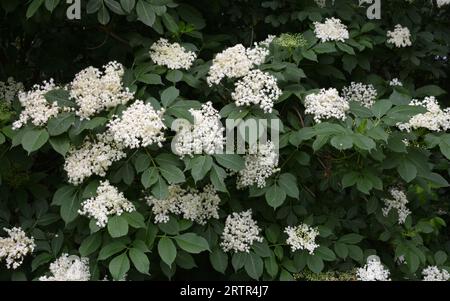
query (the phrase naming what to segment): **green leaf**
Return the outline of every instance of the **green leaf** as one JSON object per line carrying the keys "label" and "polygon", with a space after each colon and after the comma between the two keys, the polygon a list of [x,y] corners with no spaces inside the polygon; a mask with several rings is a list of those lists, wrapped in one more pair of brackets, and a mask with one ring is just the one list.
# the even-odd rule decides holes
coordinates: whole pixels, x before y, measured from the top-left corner
{"label": "green leaf", "polygon": [[136,211],[132,211],[134,212],[126,212],[121,215],[126,219],[126,220],[131,227],[136,228],[146,228],[145,220],[143,216],[143,215]]}
{"label": "green leaf", "polygon": [[121,5],[124,11],[128,13],[131,13],[132,10],[135,6],[135,0],[120,0]]}
{"label": "green leaf", "polygon": [[102,5],[99,10],[97,14],[97,18],[100,24],[105,25],[109,23],[110,19],[110,15],[108,10],[105,5]]}
{"label": "green leaf", "polygon": [[54,258],[53,257],[50,253],[41,253],[35,257],[31,263],[31,270],[34,271],[40,266],[41,266],[47,263]]}
{"label": "green leaf", "polygon": [[236,154],[217,154],[213,156],[219,164],[224,167],[228,169],[230,169],[234,171],[239,171],[245,168],[245,163],[244,159],[240,156]]}
{"label": "green leaf", "polygon": [[211,252],[209,256],[210,261],[214,269],[219,272],[223,274],[225,274],[228,264],[228,256],[222,249],[218,248]]}
{"label": "green leaf", "polygon": [[81,200],[78,196],[78,192],[74,191],[69,195],[65,195],[65,199],[61,202],[60,213],[61,217],[65,222],[66,224],[73,221],[78,215],[78,211],[80,208],[81,204]]}
{"label": "green leaf", "polygon": [[166,13],[162,15],[162,21],[164,25],[169,31],[173,33],[177,33],[179,29],[178,26],[173,18],[170,14]]}
{"label": "green leaf", "polygon": [[159,176],[158,169],[154,167],[150,167],[150,168],[144,171],[141,177],[141,182],[144,187],[146,189],[150,187],[158,181]]}
{"label": "green leaf", "polygon": [[280,186],[286,193],[290,197],[298,199],[299,197],[299,191],[296,177],[293,175],[289,173],[285,173],[279,176],[278,183]]}
{"label": "green leaf", "polygon": [[355,53],[352,47],[348,45],[341,42],[337,42],[336,44],[340,50],[342,50],[344,52],[348,53],[350,55],[355,55]]}
{"label": "green leaf", "polygon": [[314,252],[314,254],[316,254],[321,257],[324,261],[334,261],[336,260],[336,256],[332,250],[327,247],[323,246],[319,246]]}
{"label": "green leaf", "polygon": [[44,0],[33,0],[29,6],[28,7],[26,13],[26,18],[28,19],[32,17],[37,11],[44,2]]}
{"label": "green leaf", "polygon": [[269,257],[264,259],[264,265],[267,272],[273,278],[277,276],[279,268],[276,259],[273,255]]}
{"label": "green leaf", "polygon": [[70,139],[66,136],[62,135],[64,136],[52,137],[51,137],[49,141],[54,150],[63,156],[65,156],[70,148]]}
{"label": "green leaf", "polygon": [[339,238],[338,242],[344,244],[355,244],[360,242],[364,237],[361,235],[355,233],[351,233],[349,234],[343,235],[343,236]]}
{"label": "green leaf", "polygon": [[450,160],[450,135],[447,134],[442,136],[441,137],[439,144],[439,147],[442,154],[449,160]]}
{"label": "green leaf", "polygon": [[50,12],[54,12],[52,11],[59,5],[60,1],[61,0],[45,0],[45,5],[46,9]]}
{"label": "green leaf", "polygon": [[167,265],[171,266],[175,259],[177,254],[177,251],[175,246],[173,242],[170,238],[166,237],[162,237],[159,242],[158,245],[158,252],[161,258]]}
{"label": "green leaf", "polygon": [[186,181],[184,174],[179,168],[173,165],[164,164],[159,166],[159,169],[162,176],[166,179],[169,184],[175,184],[182,183]]}
{"label": "green leaf", "polygon": [[295,281],[295,280],[291,273],[288,271],[284,269],[282,269],[280,275],[280,281]]}
{"label": "green leaf", "polygon": [[276,184],[273,185],[267,189],[265,196],[266,200],[269,205],[270,206],[275,209],[281,206],[284,202],[286,198],[286,192],[281,187]]}
{"label": "green leaf", "polygon": [[398,172],[402,178],[404,180],[408,183],[415,179],[417,175],[417,169],[415,165],[411,163],[408,159],[404,158],[405,159],[402,159],[397,167]]}
{"label": "green leaf", "polygon": [[392,106],[392,102],[391,101],[386,99],[382,99],[374,103],[372,107],[371,106],[371,110],[374,116],[379,119],[383,116],[390,110]]}
{"label": "green leaf", "polygon": [[161,75],[148,73],[146,74],[139,74],[136,79],[140,82],[151,85],[162,85]]}
{"label": "green leaf", "polygon": [[109,264],[109,270],[112,276],[115,280],[119,280],[123,279],[130,268],[130,262],[126,253],[116,256],[114,259],[113,258]]}
{"label": "green leaf", "polygon": [[172,86],[163,91],[161,94],[161,101],[164,107],[168,107],[176,100],[180,93],[178,89]]}
{"label": "green leaf", "polygon": [[28,153],[29,154],[40,149],[48,140],[49,136],[48,132],[44,129],[32,129],[28,131],[27,131],[22,138],[22,145],[23,147]]}
{"label": "green leaf", "polygon": [[126,245],[122,242],[118,241],[114,241],[101,248],[98,256],[98,260],[103,260],[107,259],[112,256],[120,252],[125,249],[126,249]]}
{"label": "green leaf", "polygon": [[346,259],[348,255],[348,248],[346,244],[341,243],[337,242],[338,243],[335,243],[334,249],[337,255],[341,258]]}
{"label": "green leaf", "polygon": [[438,265],[439,266],[444,265],[444,264],[447,260],[448,256],[447,255],[444,251],[438,251],[434,254],[434,258],[437,266]]}
{"label": "green leaf", "polygon": [[245,266],[245,270],[250,277],[256,280],[258,280],[261,276],[263,272],[263,261],[259,256],[252,252],[250,252],[246,258],[244,268]]}
{"label": "green leaf", "polygon": [[125,13],[122,8],[120,4],[115,0],[104,0],[104,2],[109,9],[116,14],[120,15],[124,15]]}
{"label": "green leaf", "polygon": [[310,270],[315,273],[318,274],[322,271],[324,267],[324,263],[322,259],[322,258],[317,255],[312,255],[314,256],[308,256],[307,259],[307,265]]}
{"label": "green leaf", "polygon": [[194,233],[184,233],[186,234],[179,235],[174,237],[175,241],[176,241],[180,248],[190,253],[198,254],[199,253],[210,249],[208,243],[205,238],[202,237]]}
{"label": "green leaf", "polygon": [[193,179],[197,182],[205,177],[207,173],[208,173],[212,166],[213,161],[211,157],[209,156],[198,156],[191,160],[192,169],[191,172]]}
{"label": "green leaf", "polygon": [[140,173],[144,171],[149,168],[151,162],[150,158],[147,154],[143,154],[143,153],[139,155],[134,162],[134,165],[137,173]]}
{"label": "green leaf", "polygon": [[4,135],[1,133],[0,134],[0,145],[4,143],[5,143],[6,139]]}
{"label": "green leaf", "polygon": [[212,168],[210,172],[210,178],[211,182],[214,186],[217,191],[226,192],[227,192],[227,189],[224,180],[226,178],[227,174],[225,170],[214,163],[213,162]]}
{"label": "green leaf", "polygon": [[138,18],[138,20],[145,24],[146,25],[152,27],[155,21],[156,17],[152,7],[153,6],[143,0],[139,0],[137,3],[136,7],[136,11]]}
{"label": "green leaf", "polygon": [[158,178],[156,182],[152,188],[152,193],[156,198],[161,200],[166,199],[168,198],[169,194],[167,183],[165,181],[161,176],[158,176]]}
{"label": "green leaf", "polygon": [[79,248],[79,252],[81,256],[88,256],[97,250],[100,246],[102,242],[102,240],[100,232],[98,232],[85,238],[82,242]]}
{"label": "green leaf", "polygon": [[364,256],[363,252],[361,248],[355,245],[347,245],[349,256],[351,258],[358,262],[362,263]]}
{"label": "green leaf", "polygon": [[51,119],[50,119],[47,125],[48,133],[52,136],[56,136],[60,135],[65,132],[74,124],[75,120],[75,116],[71,113],[63,113]]}
{"label": "green leaf", "polygon": [[244,252],[237,252],[239,253],[234,253],[232,257],[232,265],[235,271],[237,271],[243,267],[244,266],[248,256],[250,255]]}
{"label": "green leaf", "polygon": [[420,98],[421,98],[429,96],[439,96],[445,94],[447,92],[438,86],[434,85],[426,85],[428,86],[424,86],[416,90],[415,95],[415,97]]}
{"label": "green leaf", "polygon": [[339,150],[343,150],[352,148],[353,144],[353,140],[351,136],[343,135],[339,135],[333,137],[330,142],[332,146]]}
{"label": "green leaf", "polygon": [[126,219],[122,216],[117,216],[117,215],[110,218],[109,218],[107,226],[109,234],[114,238],[120,237],[126,235],[128,232],[128,223]]}
{"label": "green leaf", "polygon": [[182,72],[179,70],[171,70],[167,73],[166,78],[166,79],[174,83],[181,81],[183,77],[183,72]]}
{"label": "green leaf", "polygon": [[139,249],[135,248],[133,248],[129,250],[129,255],[131,260],[138,271],[144,274],[148,274],[149,273],[150,263],[148,258],[146,254]]}
{"label": "green leaf", "polygon": [[371,150],[375,148],[376,146],[375,141],[374,143],[373,139],[367,137],[361,134],[352,134],[353,142],[358,148],[365,150]]}

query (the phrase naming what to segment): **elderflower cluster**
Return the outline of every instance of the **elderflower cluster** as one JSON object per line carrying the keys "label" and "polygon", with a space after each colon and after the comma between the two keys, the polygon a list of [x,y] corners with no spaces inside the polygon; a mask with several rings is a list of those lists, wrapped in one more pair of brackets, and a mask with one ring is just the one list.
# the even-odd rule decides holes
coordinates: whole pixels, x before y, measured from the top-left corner
{"label": "elderflower cluster", "polygon": [[384,216],[387,216],[392,209],[396,210],[398,214],[398,223],[402,225],[405,221],[408,215],[412,212],[407,208],[408,200],[404,192],[396,188],[391,188],[390,192],[392,199],[383,199],[385,206],[382,210]]}
{"label": "elderflower cluster", "polygon": [[348,102],[352,101],[360,103],[363,106],[369,108],[374,104],[377,97],[377,91],[374,86],[370,84],[366,85],[362,83],[358,83],[352,82],[350,86],[344,87],[342,93],[344,99]]}
{"label": "elderflower cluster", "polygon": [[418,114],[409,119],[409,121],[405,123],[398,123],[397,126],[400,130],[409,131],[421,128],[425,128],[431,131],[439,132],[442,131],[447,131],[450,127],[450,107],[442,110],[437,100],[434,96],[426,97],[426,98],[422,100],[413,99],[409,105],[414,106],[421,106],[426,108],[427,112]]}
{"label": "elderflower cluster", "polygon": [[0,101],[4,101],[8,107],[11,104],[15,97],[20,92],[24,90],[24,86],[21,82],[17,82],[11,77],[10,77],[4,82],[0,81]]}
{"label": "elderflower cluster", "polygon": [[201,225],[205,225],[210,218],[219,219],[218,209],[219,211],[220,198],[212,185],[205,186],[201,192],[193,188],[184,189],[177,185],[171,185],[169,188],[169,195],[167,199],[160,200],[152,196],[146,197],[147,204],[152,207],[152,211],[155,216],[155,223],[167,223],[170,219],[169,214],[181,215],[184,219],[188,219]]}
{"label": "elderflower cluster", "polygon": [[279,46],[284,48],[293,49],[306,46],[308,42],[307,41],[303,36],[302,34],[298,33],[293,34],[289,33],[284,33],[277,37],[274,41],[274,43]]}
{"label": "elderflower cluster", "polygon": [[395,27],[394,31],[388,31],[387,33],[387,37],[389,38],[387,42],[391,44],[393,44],[398,48],[410,46],[412,45],[411,38],[410,30],[406,27],[402,27],[399,23]]}
{"label": "elderflower cluster", "polygon": [[294,252],[298,250],[307,250],[310,254],[314,254],[314,250],[320,246],[314,241],[319,234],[318,229],[311,227],[303,223],[295,227],[287,226],[284,231],[288,236],[286,243],[291,246],[291,251]]}
{"label": "elderflower cluster", "polygon": [[263,238],[259,235],[261,230],[257,224],[257,223],[252,217],[252,210],[251,209],[238,213],[234,212],[226,218],[225,225],[222,235],[222,241],[220,245],[225,252],[232,250],[236,253],[237,252],[245,252],[249,253],[250,249],[254,242],[262,242]]}
{"label": "elderflower cluster", "polygon": [[269,53],[269,46],[276,37],[270,34],[265,40],[254,44],[254,47],[250,48],[245,48],[242,44],[238,44],[232,47],[230,47],[217,54],[213,60],[207,78],[207,82],[209,86],[220,83],[223,78],[239,78],[244,76],[254,67],[263,63]]}
{"label": "elderflower cluster", "polygon": [[436,0],[436,5],[437,3],[438,8],[440,8],[446,5],[449,5],[450,4],[450,0]]}
{"label": "elderflower cluster", "polygon": [[194,118],[193,124],[186,120],[173,126],[177,133],[172,142],[173,152],[183,157],[186,155],[192,156],[195,154],[200,154],[205,153],[210,155],[223,151],[224,139],[223,133],[225,129],[220,121],[220,116],[217,110],[214,109],[211,102],[206,102],[199,110],[191,109],[189,111]]}
{"label": "elderflower cluster", "polygon": [[327,89],[321,89],[319,93],[307,95],[304,102],[305,108],[305,113],[314,115],[314,120],[318,123],[325,119],[334,118],[342,120],[346,120],[346,112],[350,109],[348,102],[344,98],[340,96],[338,91],[333,88]]}
{"label": "elderflower cluster", "polygon": [[383,265],[380,260],[378,256],[370,256],[367,258],[367,262],[365,266],[357,269],[357,279],[360,281],[390,281],[390,272]]}
{"label": "elderflower cluster", "polygon": [[265,144],[252,145],[249,152],[245,157],[245,168],[238,172],[237,187],[239,190],[256,184],[260,188],[266,187],[266,179],[270,177],[273,174],[279,171],[278,164],[279,157],[275,150],[275,145],[270,141]]}
{"label": "elderflower cluster", "polygon": [[327,18],[324,23],[314,22],[315,27],[314,32],[317,38],[321,40],[321,42],[334,41],[339,41],[343,42],[347,39],[349,39],[349,33],[346,25],[342,24],[340,19],[334,18]]}
{"label": "elderflower cluster", "polygon": [[271,113],[275,101],[281,96],[282,92],[280,88],[278,87],[276,78],[268,73],[257,69],[251,71],[244,77],[242,79],[235,83],[235,90],[231,95],[237,106],[246,106],[253,104],[258,105],[267,113]]}
{"label": "elderflower cluster", "polygon": [[89,269],[89,259],[85,257],[79,257],[75,255],[69,255],[65,253],[61,255],[58,259],[51,263],[49,268],[52,275],[50,276],[41,276],[38,281],[89,281],[91,276]]}
{"label": "elderflower cluster", "polygon": [[88,139],[84,141],[83,145],[79,148],[72,147],[69,151],[65,159],[64,168],[68,176],[68,180],[71,184],[78,185],[82,183],[87,178],[94,174],[102,177],[106,175],[106,170],[115,162],[127,156],[123,151],[123,147],[113,141],[112,137],[106,133],[102,134],[98,134],[95,141]]}
{"label": "elderflower cluster", "polygon": [[24,92],[20,92],[18,96],[20,102],[23,109],[22,110],[18,120],[13,123],[13,129],[18,129],[24,126],[29,121],[36,126],[45,126],[50,118],[57,116],[60,110],[56,102],[50,104],[45,98],[45,94],[50,91],[56,89],[53,79],[48,80],[50,81],[45,81],[40,85],[34,85],[30,91]]}
{"label": "elderflower cluster", "polygon": [[161,65],[165,66],[170,69],[183,69],[188,70],[196,59],[196,54],[192,51],[188,51],[178,43],[169,43],[167,39],[161,38],[150,47],[150,57],[155,64]]}
{"label": "elderflower cluster", "polygon": [[162,147],[162,142],[165,141],[164,130],[166,127],[163,122],[164,108],[156,112],[150,103],[146,104],[142,101],[139,100],[135,102],[123,112],[121,117],[116,116],[108,123],[109,133],[116,143],[122,144],[126,147],[131,148],[145,147],[154,144],[158,144],[159,147]]}
{"label": "elderflower cluster", "polygon": [[93,115],[100,112],[114,107],[120,104],[125,104],[135,96],[130,92],[128,88],[123,88],[122,83],[122,79],[124,72],[124,67],[118,62],[113,61],[103,66],[103,72],[98,69],[91,66],[79,72],[70,85],[70,95],[75,101],[79,108],[75,113],[83,119],[88,119]]}
{"label": "elderflower cluster", "polygon": [[423,281],[446,281],[450,280],[450,274],[447,270],[443,269],[440,270],[438,267],[434,266],[429,266],[423,270],[422,273],[423,277]]}
{"label": "elderflower cluster", "polygon": [[9,237],[0,237],[0,261],[5,259],[6,263],[6,267],[9,269],[15,269],[20,266],[23,262],[24,258],[28,253],[32,253],[35,247],[34,238],[32,237],[27,237],[25,232],[20,228],[14,227],[10,229],[4,228],[2,229],[7,233]]}
{"label": "elderflower cluster", "polygon": [[96,189],[97,196],[86,200],[81,205],[81,209],[77,212],[81,215],[84,215],[88,217],[96,219],[96,225],[101,228],[104,228],[108,222],[109,216],[115,215],[120,216],[124,212],[131,212],[135,211],[134,205],[124,197],[123,193],[118,191],[118,189],[110,184],[108,180],[104,180],[106,181],[100,182],[100,186]]}
{"label": "elderflower cluster", "polygon": [[404,85],[403,84],[398,78],[393,78],[389,83],[389,84],[391,87],[400,86],[400,87]]}

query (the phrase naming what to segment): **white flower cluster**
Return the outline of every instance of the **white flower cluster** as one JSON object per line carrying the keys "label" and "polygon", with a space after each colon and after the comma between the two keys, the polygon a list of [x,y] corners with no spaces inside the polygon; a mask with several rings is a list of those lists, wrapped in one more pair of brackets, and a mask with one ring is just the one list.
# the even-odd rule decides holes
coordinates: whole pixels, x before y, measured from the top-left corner
{"label": "white flower cluster", "polygon": [[139,100],[135,102],[123,112],[121,117],[115,116],[108,124],[108,131],[116,143],[122,144],[126,147],[131,148],[145,147],[155,143],[162,148],[162,142],[165,141],[164,130],[166,127],[163,122],[164,108],[156,112],[150,103],[146,104]]}
{"label": "white flower cluster", "polygon": [[377,91],[374,86],[370,84],[366,85],[362,83],[358,83],[352,82],[350,86],[344,87],[342,93],[344,99],[348,102],[352,101],[360,103],[363,106],[369,108],[375,103],[377,96]]}
{"label": "white flower cluster", "polygon": [[9,237],[0,237],[0,261],[5,259],[6,263],[6,267],[9,269],[15,269],[20,266],[23,262],[24,258],[28,253],[32,253],[35,247],[34,238],[32,237],[27,237],[25,232],[20,228],[14,227],[10,229],[4,228],[2,229],[7,232]]}
{"label": "white flower cluster", "polygon": [[327,18],[324,23],[314,22],[315,27],[314,32],[317,38],[321,40],[321,42],[334,41],[339,41],[343,42],[347,39],[349,39],[349,33],[346,25],[342,24],[340,19],[336,18]]}
{"label": "white flower cluster", "polygon": [[21,82],[17,82],[11,77],[9,77],[6,82],[4,82],[0,81],[0,101],[4,101],[8,106],[11,104],[15,97],[20,92],[24,90],[24,86]]}
{"label": "white flower cluster", "polygon": [[320,246],[315,242],[316,237],[320,234],[317,228],[310,227],[309,225],[303,223],[295,227],[287,226],[284,231],[288,236],[286,243],[291,246],[292,253],[298,250],[307,250],[310,254],[314,254],[314,250]]}
{"label": "white flower cluster", "polygon": [[342,120],[346,120],[346,112],[350,109],[348,102],[344,98],[340,96],[338,91],[333,88],[327,89],[321,89],[319,93],[307,95],[304,102],[305,108],[306,108],[305,113],[314,115],[314,120],[318,123],[325,119],[334,118]]}
{"label": "white flower cluster", "polygon": [[448,5],[450,4],[450,0],[436,0],[436,3],[439,8],[444,7],[442,6]]}
{"label": "white flower cluster", "polygon": [[122,79],[124,72],[124,67],[118,62],[113,61],[103,66],[103,72],[98,69],[91,66],[79,72],[70,85],[70,95],[75,101],[79,107],[76,114],[83,119],[88,119],[93,115],[100,112],[114,107],[120,104],[125,104],[135,96],[130,92],[128,88],[123,88],[122,83]]}
{"label": "white flower cluster", "polygon": [[403,86],[403,83],[397,78],[393,78],[389,83],[389,85],[393,87],[398,86]]}
{"label": "white flower cluster", "polygon": [[193,188],[184,189],[177,185],[171,185],[169,188],[169,195],[167,199],[161,200],[151,196],[146,197],[147,204],[152,207],[152,211],[155,216],[155,223],[167,223],[169,220],[169,214],[181,215],[184,219],[188,219],[201,225],[205,225],[210,218],[219,219],[218,209],[219,210],[220,199],[216,191],[212,185],[205,186],[201,192]]}
{"label": "white flower cluster", "polygon": [[123,151],[123,146],[119,145],[113,141],[112,137],[106,133],[97,135],[97,141],[91,141],[90,139],[86,139],[81,147],[79,148],[72,147],[69,151],[65,159],[64,168],[68,176],[69,182],[75,185],[79,185],[87,178],[94,174],[102,177],[106,175],[106,170],[115,162],[127,156]]}
{"label": "white flower cluster", "polygon": [[262,242],[263,238],[259,235],[261,230],[258,225],[256,221],[252,219],[252,210],[251,209],[238,213],[234,212],[228,216],[225,222],[225,226],[222,235],[222,241],[220,244],[222,248],[225,252],[232,250],[236,253],[237,252],[245,252],[249,253],[250,249],[254,242]]}
{"label": "white flower cluster", "polygon": [[53,276],[43,276],[39,278],[39,281],[90,281],[89,259],[85,257],[79,257],[75,255],[62,254],[60,257],[50,264],[50,271]]}
{"label": "white flower cluster", "polygon": [[409,132],[416,129],[421,128],[425,128],[429,130],[438,132],[443,131],[447,131],[450,127],[450,108],[446,108],[442,110],[437,100],[434,96],[427,97],[422,100],[413,99],[409,105],[414,106],[421,106],[427,109],[427,112],[418,114],[412,117],[408,122],[404,123],[398,123],[397,126],[400,130],[403,130]]}
{"label": "white flower cluster", "polygon": [[367,262],[365,266],[357,269],[357,279],[360,281],[390,281],[390,272],[383,265],[380,260],[378,256],[370,256],[367,258]]}
{"label": "white flower cluster", "polygon": [[257,69],[251,71],[244,77],[242,79],[235,83],[235,90],[231,95],[237,106],[244,106],[253,104],[258,105],[267,113],[271,113],[275,101],[281,96],[282,92],[280,88],[278,87],[276,78],[268,73]]}
{"label": "white flower cluster", "polygon": [[97,196],[86,200],[81,205],[81,209],[77,212],[81,215],[84,215],[95,219],[98,227],[103,228],[106,226],[109,216],[116,215],[120,216],[124,212],[131,212],[135,211],[134,205],[124,197],[123,193],[118,191],[118,189],[110,184],[108,180],[104,180],[106,181],[100,182],[100,186],[96,189]]}
{"label": "white flower cluster", "polygon": [[56,102],[50,104],[45,98],[45,94],[50,91],[56,89],[53,79],[48,80],[50,81],[45,81],[40,85],[34,85],[30,91],[26,92],[20,92],[18,96],[20,103],[23,108],[20,115],[18,120],[13,123],[13,129],[18,129],[25,125],[29,121],[36,126],[45,126],[49,119],[53,117],[57,116],[60,110]]}
{"label": "white flower cluster", "polygon": [[392,209],[396,210],[398,214],[398,223],[402,225],[405,221],[408,215],[412,212],[407,208],[408,200],[404,192],[396,188],[391,188],[390,192],[392,199],[383,199],[385,206],[382,210],[384,216],[387,216]]}
{"label": "white flower cluster", "polygon": [[279,171],[278,164],[279,157],[275,150],[275,145],[269,141],[266,144],[252,145],[249,152],[245,157],[245,168],[238,172],[237,187],[239,190],[256,184],[260,188],[266,187],[266,179],[270,177],[273,174]]}
{"label": "white flower cluster", "polygon": [[254,47],[250,48],[245,48],[242,44],[238,44],[232,47],[230,47],[217,54],[213,60],[207,78],[207,82],[209,86],[220,83],[223,78],[237,78],[245,76],[252,68],[263,63],[269,53],[268,47],[275,37],[274,35],[269,35],[266,40],[254,44]]}
{"label": "white flower cluster", "polygon": [[202,105],[202,108],[198,110],[190,109],[189,111],[194,118],[194,123],[192,124],[186,120],[182,124],[177,124],[175,130],[178,132],[172,142],[174,152],[182,157],[186,155],[192,156],[195,154],[202,154],[203,152],[210,155],[223,151],[224,139],[223,132],[225,130],[220,120],[220,116],[217,110],[214,109],[211,102]]}
{"label": "white flower cluster", "polygon": [[387,33],[387,37],[389,38],[387,42],[391,44],[393,44],[398,48],[410,46],[412,45],[411,38],[410,40],[411,36],[409,29],[407,27],[403,27],[399,24],[398,23],[395,27],[394,31],[388,31]]}
{"label": "white flower cluster", "polygon": [[150,47],[150,57],[155,64],[166,66],[170,69],[189,69],[195,60],[197,55],[192,51],[188,51],[178,43],[169,43],[167,39],[161,38]]}
{"label": "white flower cluster", "polygon": [[443,269],[440,270],[438,267],[434,266],[429,266],[422,271],[422,275],[424,276],[423,281],[446,281],[450,280],[450,274],[447,270]]}

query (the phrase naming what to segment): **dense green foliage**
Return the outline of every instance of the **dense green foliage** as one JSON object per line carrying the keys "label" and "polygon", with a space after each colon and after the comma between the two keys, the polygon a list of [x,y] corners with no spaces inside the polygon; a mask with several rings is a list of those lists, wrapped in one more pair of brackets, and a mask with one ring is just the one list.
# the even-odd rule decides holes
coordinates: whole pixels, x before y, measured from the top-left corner
{"label": "dense green foliage", "polygon": [[[114,59],[127,67],[123,83],[140,99],[166,109],[165,122],[190,115],[188,109],[209,101],[227,118],[278,118],[283,125],[280,140],[280,170],[269,179],[265,188],[236,189],[236,175],[222,177],[225,170],[241,170],[244,165],[243,155],[198,155],[181,159],[171,152],[169,138],[161,149],[154,146],[127,151],[127,157],[113,164],[105,175],[136,207],[137,211],[110,218],[107,227],[100,229],[86,217],[78,214],[82,201],[94,195],[101,177],[92,176],[79,186],[69,185],[63,166],[70,145],[79,145],[85,137],[104,131],[108,119],[126,106],[101,113],[91,120],[81,120],[71,112],[60,115],[43,127],[29,125],[13,131],[11,124],[20,115],[21,107],[17,97],[11,108],[0,106],[0,228],[18,226],[35,239],[37,247],[17,270],[9,270],[0,262],[0,279],[35,279],[47,273],[49,264],[64,253],[89,257],[92,279],[122,279],[126,273],[128,280],[175,279],[244,279],[293,280],[297,274],[350,272],[364,265],[369,255],[377,254],[389,269],[393,280],[420,279],[422,269],[430,265],[450,268],[449,203],[450,134],[419,129],[408,132],[399,130],[395,125],[425,111],[408,104],[412,98],[437,97],[442,107],[447,107],[449,90],[450,6],[438,8],[429,1],[383,1],[381,20],[368,20],[365,7],[359,7],[357,1],[337,1],[321,9],[312,1],[279,0],[269,1],[197,0],[96,0],[82,1],[81,20],[67,20],[65,0],[2,0],[0,4],[0,82],[12,76],[28,88],[51,77],[59,84],[69,83],[77,72],[89,66],[99,67]],[[270,115],[255,107],[236,108],[231,98],[232,80],[210,88],[205,80],[214,55],[240,42],[247,47],[271,34],[278,36],[284,33],[301,33],[305,41],[293,47],[272,43],[269,56],[259,68],[275,76],[283,92]],[[141,197],[148,195],[165,198],[170,183],[200,188],[212,183],[221,196],[220,216],[203,226],[173,215],[167,224],[155,224],[153,214]],[[333,120],[317,123],[304,110],[305,96],[322,88],[341,89],[352,82],[372,84],[378,91],[377,102],[369,109],[352,102],[346,121]],[[220,243],[226,216],[249,208],[262,231],[263,242],[253,244],[250,253],[223,253]],[[154,64],[149,57],[149,48],[160,36],[196,52],[198,57],[191,69],[174,71]],[[301,223],[318,227],[320,235],[315,241],[321,246],[311,255],[306,250],[292,252],[286,241],[285,227]],[[329,17],[339,18],[349,28],[350,38],[344,42],[319,42],[314,34],[314,23]],[[402,225],[394,211],[384,217],[382,209],[391,187],[402,187],[407,194],[411,213]],[[386,42],[386,32],[397,24],[407,26],[411,32],[412,47],[396,48]],[[47,97],[70,102],[68,95],[60,91]],[[389,86],[389,80],[399,78],[404,86]],[[400,265],[396,259],[404,256],[406,263]]]}

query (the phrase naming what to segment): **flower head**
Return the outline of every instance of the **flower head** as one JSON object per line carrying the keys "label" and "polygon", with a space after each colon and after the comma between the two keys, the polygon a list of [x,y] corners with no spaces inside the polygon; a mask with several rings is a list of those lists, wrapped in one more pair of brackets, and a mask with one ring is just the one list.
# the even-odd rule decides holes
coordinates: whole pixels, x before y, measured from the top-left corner
{"label": "flower head", "polygon": [[10,229],[4,228],[3,229],[8,235],[8,237],[0,237],[0,261],[5,259],[6,263],[6,267],[9,269],[15,269],[23,263],[24,257],[28,254],[33,252],[36,246],[33,237],[27,237],[25,232],[20,228],[14,227]]}
{"label": "flower head", "polygon": [[390,273],[383,265],[380,260],[378,256],[370,256],[367,258],[367,262],[365,266],[357,269],[357,277],[359,281],[390,281],[389,277]]}
{"label": "flower head", "polygon": [[390,44],[394,44],[397,48],[407,47],[412,45],[411,39],[410,41],[411,35],[409,30],[407,27],[403,27],[399,24],[398,23],[393,31],[388,31],[387,33],[387,37],[389,38],[387,42]]}
{"label": "flower head", "polygon": [[446,281],[450,280],[450,274],[447,270],[443,269],[440,270],[438,267],[434,266],[429,266],[422,271],[423,278],[424,276],[423,281]]}
{"label": "flower head", "polygon": [[306,109],[304,113],[314,115],[314,119],[318,124],[323,120],[333,118],[344,120],[346,119],[346,112],[350,109],[348,102],[344,98],[340,96],[338,91],[333,88],[327,89],[321,89],[319,93],[311,94],[306,96],[304,104]]}
{"label": "flower head", "polygon": [[349,33],[347,29],[346,25],[342,24],[340,19],[334,18],[327,18],[324,23],[314,22],[315,27],[314,32],[317,38],[321,40],[321,42],[334,41],[339,41],[343,42],[347,39],[349,39]]}
{"label": "flower head", "polygon": [[392,209],[396,210],[398,214],[398,223],[402,225],[405,221],[408,215],[412,212],[407,208],[408,200],[404,192],[396,188],[391,188],[390,192],[392,199],[384,199],[385,206],[382,210],[384,216],[387,216]]}
{"label": "flower head", "polygon": [[363,106],[369,108],[374,104],[377,97],[377,91],[374,86],[370,84],[366,85],[362,83],[358,83],[352,82],[350,86],[344,88],[342,92],[344,99],[348,102],[354,101],[359,103]]}
{"label": "flower head", "polygon": [[79,257],[75,255],[62,254],[60,257],[50,264],[50,271],[53,276],[43,276],[38,279],[41,281],[90,281],[89,259],[85,257]]}
{"label": "flower head", "polygon": [[301,224],[295,227],[288,226],[284,231],[288,236],[286,243],[291,246],[292,253],[298,250],[308,250],[309,254],[313,254],[315,249],[320,246],[314,241],[319,234],[318,229],[311,227],[306,224]]}
{"label": "flower head", "polygon": [[183,69],[188,70],[196,59],[196,54],[192,51],[188,51],[178,43],[169,43],[167,39],[161,38],[150,47],[150,57],[155,64],[161,65],[165,66],[170,69]]}

